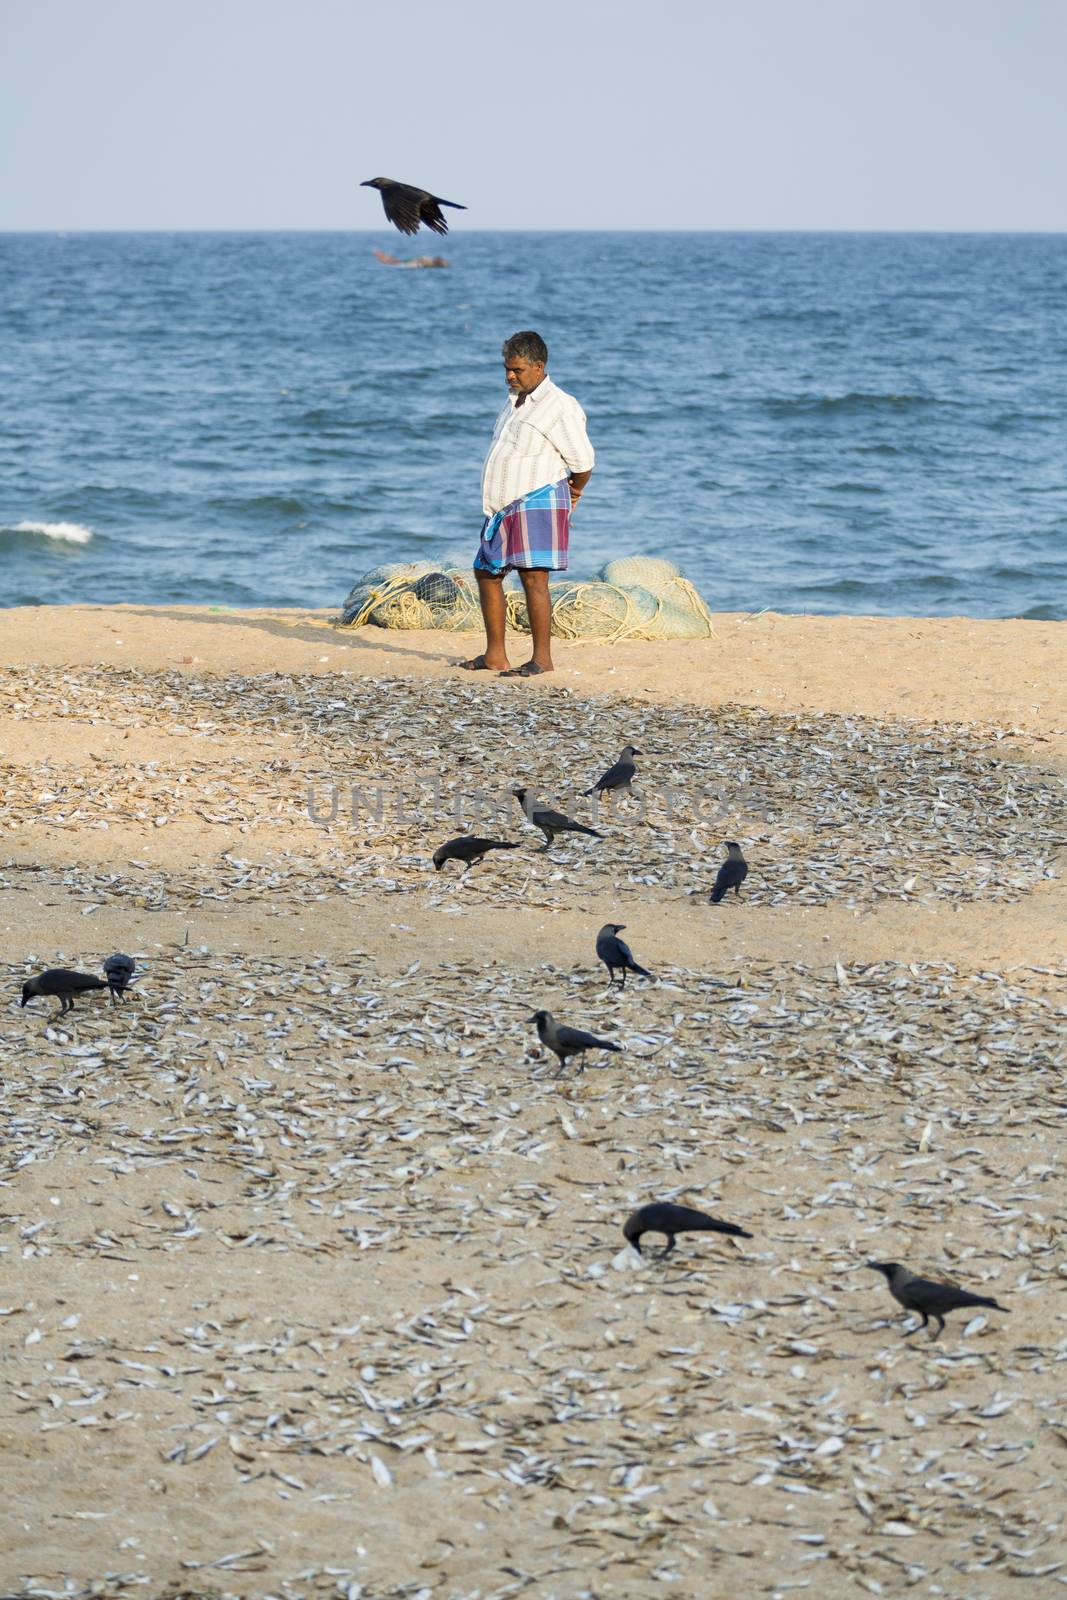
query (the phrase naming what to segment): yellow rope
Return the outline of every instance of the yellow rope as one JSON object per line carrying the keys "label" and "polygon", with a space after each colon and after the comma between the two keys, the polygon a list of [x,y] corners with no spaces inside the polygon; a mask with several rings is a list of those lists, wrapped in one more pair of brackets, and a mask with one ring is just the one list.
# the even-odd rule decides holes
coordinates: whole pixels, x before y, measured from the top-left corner
{"label": "yellow rope", "polygon": [[[405,619],[411,615],[413,608],[424,608],[429,615],[429,608],[414,595],[411,586],[412,578],[398,575],[373,589],[349,625],[355,627],[363,625],[371,619],[371,613],[386,604],[399,602],[400,615]],[[410,627],[419,625],[405,620],[401,626]]]}
{"label": "yellow rope", "polygon": [[[650,594],[657,607],[652,618],[647,618],[628,589],[601,580],[594,583],[577,583],[556,586],[553,601],[553,635],[567,640],[587,639],[613,643],[626,639],[654,640],[678,636],[665,631],[669,626],[663,594]],[[435,619],[433,609],[413,592],[413,579],[399,574],[373,588],[349,626],[358,627],[370,622],[397,630],[448,628],[447,619]],[[689,581],[680,576],[670,579],[670,589],[679,591],[679,600],[704,626],[707,636],[714,636],[710,613],[698,591]],[[524,592],[520,591],[505,592],[506,618],[512,628],[529,631]],[[576,625],[576,619],[585,613],[603,619],[601,632],[591,632]],[[621,600],[624,613],[621,619],[603,604],[606,589]],[[454,628],[474,619],[472,605],[456,607]],[[445,573],[469,596],[468,574],[453,570]],[[675,598],[668,593],[667,602]]]}

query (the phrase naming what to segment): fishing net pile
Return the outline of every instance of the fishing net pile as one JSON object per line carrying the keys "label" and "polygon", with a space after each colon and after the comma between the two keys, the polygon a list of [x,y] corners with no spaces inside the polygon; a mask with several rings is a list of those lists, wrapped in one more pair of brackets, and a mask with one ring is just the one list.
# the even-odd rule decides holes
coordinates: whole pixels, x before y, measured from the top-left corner
{"label": "fishing net pile", "polygon": [[[592,580],[558,580],[549,584],[553,607],[553,635],[564,638],[614,641],[627,638],[654,640],[709,637],[713,632],[710,613],[702,597],[674,563],[661,558],[639,555],[610,560]],[[468,559],[447,557],[438,562],[387,563],[365,574],[352,588],[342,608],[341,623],[353,626],[371,624],[390,629],[431,629],[463,632],[480,627],[481,617],[476,582]],[[530,631],[522,587],[505,589],[508,625],[514,629]]]}

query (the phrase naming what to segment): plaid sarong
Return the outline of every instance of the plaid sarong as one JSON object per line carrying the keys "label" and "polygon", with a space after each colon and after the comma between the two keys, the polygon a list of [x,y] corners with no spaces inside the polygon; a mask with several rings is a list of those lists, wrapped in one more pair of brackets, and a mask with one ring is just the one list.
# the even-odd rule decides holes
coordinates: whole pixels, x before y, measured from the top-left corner
{"label": "plaid sarong", "polygon": [[567,569],[571,499],[567,478],[527,493],[484,520],[480,545],[474,564],[475,569],[497,575],[504,574],[513,568],[563,570]]}

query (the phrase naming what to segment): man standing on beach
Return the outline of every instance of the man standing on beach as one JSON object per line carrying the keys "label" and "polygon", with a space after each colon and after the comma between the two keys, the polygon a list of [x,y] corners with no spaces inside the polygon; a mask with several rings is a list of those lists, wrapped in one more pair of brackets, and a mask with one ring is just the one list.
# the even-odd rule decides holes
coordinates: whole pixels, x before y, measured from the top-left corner
{"label": "man standing on beach", "polygon": [[[461,664],[468,670],[498,670],[505,676],[532,676],[552,671],[549,572],[567,569],[570,516],[591,474],[595,456],[587,436],[585,415],[575,398],[555,385],[546,372],[547,347],[538,333],[524,330],[513,335],[502,346],[509,397],[497,420],[482,476],[484,525],[474,565],[486,635],[485,652]],[[524,589],[533,644],[531,660],[511,669],[505,647],[506,610],[502,587],[504,576],[517,569]]]}

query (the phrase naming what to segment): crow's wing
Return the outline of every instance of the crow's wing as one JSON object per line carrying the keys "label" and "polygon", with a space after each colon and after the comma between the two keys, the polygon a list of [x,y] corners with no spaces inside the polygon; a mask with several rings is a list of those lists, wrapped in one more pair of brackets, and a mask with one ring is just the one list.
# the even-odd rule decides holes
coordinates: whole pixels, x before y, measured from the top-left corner
{"label": "crow's wing", "polygon": [[713,1220],[705,1213],[696,1208],[685,1206],[671,1202],[660,1202],[655,1208],[649,1207],[649,1212],[657,1221],[670,1223],[677,1232],[687,1229],[704,1229]]}
{"label": "crow's wing", "polygon": [[590,1033],[564,1025],[557,1025],[556,1034],[558,1043],[566,1049],[586,1049],[593,1048],[618,1049],[619,1047],[610,1041],[602,1040]]}
{"label": "crow's wing", "polygon": [[440,209],[443,204],[456,209],[467,209],[463,204],[448,201],[440,197],[425,194],[421,200],[420,211],[422,220],[430,230],[438,234],[446,234],[448,230],[448,224]]}
{"label": "crow's wing", "polygon": [[466,840],[454,839],[440,845],[434,853],[434,859],[441,863],[451,860],[466,861],[470,859],[470,853]]}
{"label": "crow's wing", "polygon": [[53,986],[53,992],[58,992],[62,987],[71,992],[76,992],[108,987],[106,979],[92,975],[80,973],[71,969],[51,969],[44,977],[50,980]]}
{"label": "crow's wing", "polygon": [[404,184],[395,183],[380,190],[385,216],[403,234],[414,235],[419,231],[421,205],[428,200],[433,200],[425,192]]}
{"label": "crow's wing", "polygon": [[600,791],[610,790],[628,783],[632,780],[636,772],[635,764],[628,760],[620,760],[607,770],[594,787]]}
{"label": "crow's wing", "polygon": [[440,204],[435,197],[428,195],[422,200],[419,210],[420,218],[430,230],[439,235],[448,234],[448,224],[440,209]]}
{"label": "crow's wing", "polygon": [[719,866],[712,892],[713,900],[720,901],[728,890],[734,886],[735,880],[732,874],[733,862],[728,861]]}
{"label": "crow's wing", "polygon": [[563,814],[557,811],[549,809],[539,809],[533,813],[532,819],[537,826],[545,825],[560,830],[570,829],[575,826],[571,820]]}
{"label": "crow's wing", "polygon": [[752,1237],[737,1225],[715,1218],[697,1209],[668,1202],[652,1202],[633,1214],[630,1222],[649,1232],[714,1231],[738,1237]]}
{"label": "crow's wing", "polygon": [[904,1291],[912,1308],[937,1314],[961,1307],[989,1304],[989,1297],[979,1296],[956,1286],[919,1278],[912,1278],[906,1285]]}

